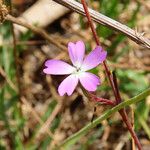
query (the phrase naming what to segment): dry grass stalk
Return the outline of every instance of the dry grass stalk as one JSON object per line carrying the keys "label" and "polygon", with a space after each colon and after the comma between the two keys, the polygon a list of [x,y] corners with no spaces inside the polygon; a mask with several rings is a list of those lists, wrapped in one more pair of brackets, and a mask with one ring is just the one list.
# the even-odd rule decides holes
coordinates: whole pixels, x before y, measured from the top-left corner
{"label": "dry grass stalk", "polygon": [[[104,15],[89,8],[90,15],[93,20],[98,23],[108,27],[112,29],[120,32],[127,36],[132,40],[138,44],[148,48],[150,49],[150,40],[144,37],[142,34],[138,33],[127,26],[123,24]],[[72,10],[73,10],[78,13],[85,16],[85,14],[84,10],[82,6],[82,4],[80,4],[80,3],[73,0],[60,0],[62,1],[58,0],[52,0],[66,7],[71,9]]]}

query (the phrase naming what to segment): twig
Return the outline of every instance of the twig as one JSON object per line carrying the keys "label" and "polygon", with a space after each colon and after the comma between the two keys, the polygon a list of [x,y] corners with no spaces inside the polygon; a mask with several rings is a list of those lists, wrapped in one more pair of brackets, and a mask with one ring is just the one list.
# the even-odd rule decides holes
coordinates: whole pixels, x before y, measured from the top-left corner
{"label": "twig", "polygon": [[[27,101],[25,97],[22,97],[21,100],[26,106],[27,104],[27,106],[30,110],[33,116],[40,124],[41,125],[45,124],[44,123],[44,122],[37,113],[32,107],[30,103]],[[50,130],[46,129],[45,131],[52,139],[53,137],[53,135]]]}
{"label": "twig", "polygon": [[[49,129],[51,124],[57,115],[61,111],[63,103],[63,98],[58,96],[57,92],[56,91],[51,82],[51,77],[47,76],[47,78],[46,78],[51,92],[52,94],[52,98],[53,96],[56,100],[59,99],[58,103],[57,104],[51,114],[48,118],[40,128],[37,133],[36,135],[36,139],[38,139],[42,134],[44,138],[44,136],[45,132]],[[55,145],[56,145],[56,144],[54,141]]]}
{"label": "twig", "polygon": [[[127,26],[108,17],[104,15],[89,8],[88,9],[89,11],[92,19],[96,22],[102,25],[103,25],[120,32],[127,36],[132,40],[138,44],[148,48],[150,49],[150,40],[144,37],[139,33],[137,35],[134,30],[133,30]],[[75,11],[80,14],[85,16],[85,13],[83,8],[81,3],[80,5],[80,3],[75,1],[76,0],[52,0],[68,8],[70,8],[70,9]],[[142,36],[138,36],[139,35],[140,35]]]}
{"label": "twig", "polygon": [[0,67],[0,74],[4,77],[6,81],[12,89],[16,91],[17,93],[18,89],[17,88],[11,80],[10,80],[5,72],[1,66]]}
{"label": "twig", "polygon": [[17,51],[16,38],[14,30],[14,26],[13,23],[11,24],[13,39],[13,48],[14,52],[13,50],[14,56],[15,65],[16,73],[16,77],[18,89],[19,94],[19,98],[21,95],[21,88],[20,84],[21,86],[20,82],[19,71],[18,56]]}
{"label": "twig", "polygon": [[49,127],[54,119],[55,119],[56,115],[60,112],[62,106],[61,103],[58,103],[57,105],[50,116],[42,126],[39,130],[37,136],[38,138],[39,136],[40,135],[46,132],[49,128]]}
{"label": "twig", "polygon": [[[13,41],[13,50],[14,60],[15,68],[16,78],[18,89],[19,99],[21,103],[21,99],[20,99],[22,94],[21,93],[21,85],[20,76],[19,69],[18,56],[17,45],[15,31],[13,22],[11,22],[11,26]],[[12,4],[10,0],[10,10],[12,14]]]}
{"label": "twig", "polygon": [[[124,134],[122,134],[118,141],[120,142],[118,143],[117,144],[115,147],[115,150],[122,150],[126,142],[127,144],[128,140],[128,133]],[[132,148],[132,150],[133,150],[133,149]]]}
{"label": "twig", "polygon": [[[41,41],[37,40],[38,41],[31,40],[29,41],[16,41],[17,46],[20,45],[26,45],[30,46],[31,45],[35,45],[46,44],[46,41],[42,40]],[[1,47],[2,45],[5,46],[9,46],[13,43],[11,41],[9,42],[4,42],[0,44]]]}
{"label": "twig", "polygon": [[48,35],[49,34],[42,29],[29,24],[26,22],[16,18],[10,15],[7,15],[5,19],[8,21],[10,21],[16,24],[20,25],[29,29],[35,33],[41,36],[47,40],[49,42],[55,45],[61,49],[66,49],[66,47],[61,45],[61,44],[58,43],[58,42]]}

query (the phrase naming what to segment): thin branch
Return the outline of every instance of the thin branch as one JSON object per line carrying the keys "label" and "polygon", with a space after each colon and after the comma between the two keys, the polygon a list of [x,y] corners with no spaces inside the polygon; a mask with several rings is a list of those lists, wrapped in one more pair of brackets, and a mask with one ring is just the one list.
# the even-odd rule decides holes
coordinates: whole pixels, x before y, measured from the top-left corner
{"label": "thin branch", "polygon": [[[132,40],[138,44],[148,48],[150,49],[150,40],[144,37],[142,34],[138,33],[127,26],[123,24],[104,15],[89,8],[88,7],[90,14],[90,15],[94,21],[100,24],[108,27],[115,30],[120,32],[127,36]],[[83,7],[80,3],[73,0],[52,0],[66,7],[71,9],[72,10],[73,10],[78,13],[85,16],[85,13]]]}
{"label": "thin branch", "polygon": [[[106,63],[106,61],[103,62],[105,68],[106,74],[110,82],[115,98],[117,106],[121,101],[121,96],[119,92],[119,89],[116,76],[115,73],[116,72],[113,72],[113,76],[111,76],[110,71]],[[120,110],[119,111],[119,112],[123,120],[131,134],[134,139],[136,144],[137,144],[139,150],[143,149],[142,148],[138,138],[135,133],[130,122],[126,113],[125,109],[124,108]],[[86,0],[81,0],[86,16],[88,20],[88,22],[92,31],[94,37],[97,45],[101,45],[100,44],[98,37],[98,36],[94,27],[93,23],[91,19],[91,17],[89,13],[87,5],[85,1]]]}
{"label": "thin branch", "polygon": [[[15,43],[17,43],[15,31],[13,22],[11,22],[11,29],[13,41],[13,50],[14,60],[15,70],[16,80],[18,89],[19,99],[21,103],[21,99],[20,99],[22,94],[20,93],[22,92],[21,89],[21,85],[20,74],[19,70],[18,55],[17,44]],[[9,1],[10,9],[10,13],[12,14],[13,7],[11,1]]]}
{"label": "thin branch", "polygon": [[[94,27],[94,25],[91,18],[88,8],[86,4],[85,0],[81,0],[85,13],[88,20],[89,25],[93,34],[93,36],[97,45],[100,45],[100,42],[98,36]],[[110,85],[112,88],[115,98],[118,99],[117,94],[115,90],[115,89],[112,78],[109,67],[107,65],[106,59],[104,62],[103,60],[103,65],[105,69],[105,71],[110,83]]]}
{"label": "thin branch", "polygon": [[5,20],[10,21],[16,24],[20,25],[29,29],[35,33],[41,36],[49,42],[55,45],[61,49],[66,49],[66,47],[61,45],[62,44],[60,44],[55,40],[51,37],[50,38],[49,34],[42,29],[38,27],[36,27],[32,25],[27,23],[28,22],[23,21],[20,19],[18,19],[14,17],[11,15],[7,15],[5,19]]}
{"label": "thin branch", "polygon": [[0,75],[2,75],[5,79],[6,81],[13,90],[15,90],[15,92],[18,92],[18,90],[14,83],[10,80],[5,72],[1,66],[0,67]]}
{"label": "thin branch", "polygon": [[[41,124],[39,125],[43,125],[44,123],[44,122],[40,117],[33,107],[31,105],[26,99],[27,98],[23,97],[22,96],[21,101],[30,109],[31,113],[36,121],[39,123]],[[53,137],[53,135],[49,129],[46,129],[45,131],[52,139]]]}
{"label": "thin branch", "polygon": [[20,82],[21,84],[20,79],[19,67],[18,58],[17,46],[16,41],[16,36],[14,30],[14,25],[12,22],[11,26],[13,39],[13,50],[14,58],[16,73],[16,77],[18,89],[19,95],[20,98],[21,94],[21,85]]}
{"label": "thin branch", "polygon": [[[51,128],[52,123],[57,115],[60,113],[63,107],[64,98],[63,97],[59,97],[57,93],[57,92],[52,84],[51,80],[52,80],[50,76],[47,76],[46,79],[49,86],[49,88],[51,92],[53,98],[57,100],[58,100],[57,103],[57,104],[53,110],[51,114],[41,127],[39,129],[37,133],[36,134],[36,141],[37,139],[39,143],[40,142],[45,138],[45,132]],[[55,140],[53,136],[53,144],[57,145],[57,142],[56,144]],[[38,140],[40,136],[41,137],[43,137],[39,140]]]}
{"label": "thin branch", "polygon": [[[29,40],[31,41],[16,41],[17,46],[20,45],[26,45],[30,46],[31,45],[35,45],[46,44],[46,41],[44,40],[36,40],[38,41],[34,40]],[[11,40],[10,42],[6,42],[0,43],[0,46],[8,46],[12,45],[13,42]]]}
{"label": "thin branch", "polygon": [[50,116],[46,121],[46,122],[43,123],[43,124],[40,128],[38,132],[37,137],[38,137],[43,134],[49,129],[52,122],[60,111],[62,107],[62,103],[58,103],[57,105]]}

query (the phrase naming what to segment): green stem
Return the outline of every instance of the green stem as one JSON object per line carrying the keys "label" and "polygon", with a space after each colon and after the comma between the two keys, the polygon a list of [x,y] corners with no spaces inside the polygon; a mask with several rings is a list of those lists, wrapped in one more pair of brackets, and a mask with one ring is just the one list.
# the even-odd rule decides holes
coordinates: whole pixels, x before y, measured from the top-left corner
{"label": "green stem", "polygon": [[145,131],[145,132],[147,135],[150,141],[150,130],[149,125],[147,125],[146,121],[144,119],[140,114],[139,112],[135,110],[135,113],[138,117],[139,122]]}
{"label": "green stem", "polygon": [[96,119],[91,123],[88,124],[80,130],[71,136],[69,137],[57,147],[54,149],[63,149],[67,150],[67,146],[68,148],[69,146],[74,144],[84,135],[88,133],[88,131],[96,126],[101,122],[104,120],[106,120],[108,118],[114,113],[120,110],[121,109],[125,108],[125,107],[130,105],[134,103],[136,103],[142,100],[147,96],[150,95],[150,88],[147,89],[138,95],[134,97],[119,104],[111,109],[108,110],[104,112],[101,116]]}

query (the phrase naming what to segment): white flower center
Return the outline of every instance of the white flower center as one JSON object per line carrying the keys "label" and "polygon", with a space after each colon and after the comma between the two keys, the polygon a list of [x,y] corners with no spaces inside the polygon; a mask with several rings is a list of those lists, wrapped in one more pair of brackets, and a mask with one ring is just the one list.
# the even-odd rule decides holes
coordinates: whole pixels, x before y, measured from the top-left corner
{"label": "white flower center", "polygon": [[79,76],[79,74],[83,72],[80,67],[76,67],[76,70],[72,73],[74,74],[78,76]]}

